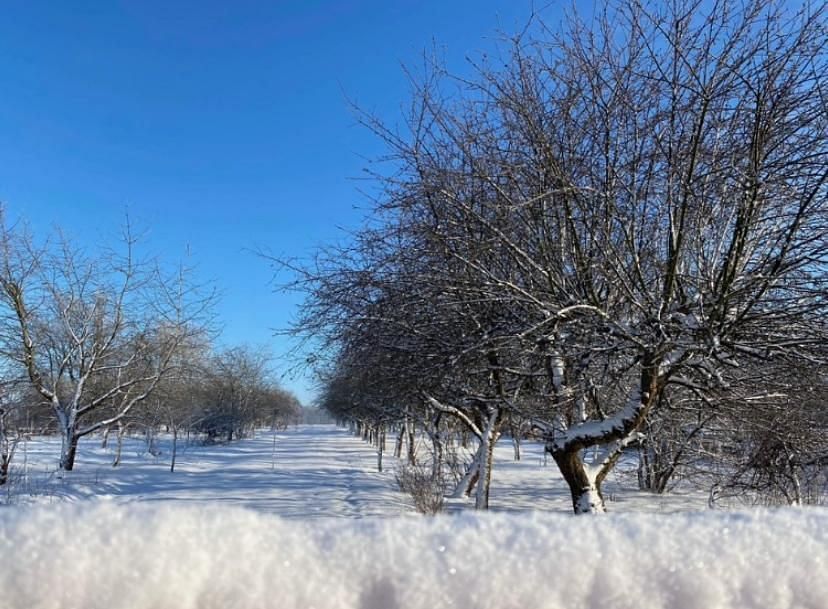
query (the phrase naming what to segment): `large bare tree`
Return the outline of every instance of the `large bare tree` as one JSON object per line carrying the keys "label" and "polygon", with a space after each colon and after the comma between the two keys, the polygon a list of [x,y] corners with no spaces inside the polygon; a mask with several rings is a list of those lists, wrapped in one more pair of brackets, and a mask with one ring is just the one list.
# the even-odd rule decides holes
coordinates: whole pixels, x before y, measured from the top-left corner
{"label": "large bare tree", "polygon": [[166,274],[154,260],[137,258],[136,239],[126,225],[119,249],[87,255],[62,236],[53,242],[38,246],[24,228],[4,226],[0,238],[0,293],[6,312],[3,339],[5,354],[21,366],[34,389],[51,405],[63,439],[59,467],[72,471],[79,439],[117,422],[144,401],[173,368],[175,354],[204,332],[210,317],[211,293],[202,293],[181,270]]}
{"label": "large bare tree", "polygon": [[828,108],[825,6],[794,10],[776,1],[663,3],[615,2],[602,5],[588,23],[572,16],[558,32],[537,21],[506,44],[502,58],[479,64],[473,77],[453,78],[436,70],[417,83],[406,131],[391,130],[367,116],[366,122],[387,142],[395,170],[378,176],[383,187],[373,224],[359,235],[351,250],[335,252],[324,266],[304,270],[310,305],[300,330],[324,334],[329,344],[368,346],[375,376],[386,362],[386,378],[403,377],[423,398],[480,428],[470,414],[483,413],[495,435],[505,412],[533,420],[568,484],[576,513],[604,511],[600,484],[672,386],[695,394],[704,404],[740,376],[727,372],[762,360],[820,363],[827,329],[826,268],[828,249]]}

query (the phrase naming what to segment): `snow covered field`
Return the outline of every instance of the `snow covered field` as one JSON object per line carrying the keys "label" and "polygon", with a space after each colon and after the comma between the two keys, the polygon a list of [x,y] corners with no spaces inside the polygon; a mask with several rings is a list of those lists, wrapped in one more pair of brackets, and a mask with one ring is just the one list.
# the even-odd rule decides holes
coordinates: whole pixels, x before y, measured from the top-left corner
{"label": "snow covered field", "polygon": [[606,485],[613,514],[599,518],[571,517],[568,496],[552,465],[545,466],[537,447],[526,446],[521,462],[511,461],[511,445],[499,444],[490,515],[464,511],[435,518],[417,517],[394,485],[393,459],[386,457],[386,472],[378,473],[372,447],[332,426],[310,426],[256,437],[221,446],[192,446],[180,454],[175,474],[168,471],[168,446],[155,458],[137,438],[126,442],[121,467],[111,468],[112,448],[102,449],[94,439],[82,443],[75,471],[59,478],[53,472],[57,450],[53,439],[29,442],[17,465],[25,459],[27,477],[16,479],[16,494],[7,494],[0,510],[0,605],[1,609],[118,608],[229,609],[233,608],[336,609],[502,608],[635,609],[827,608],[828,597],[828,509],[666,513],[705,505],[703,494],[662,498],[622,489],[617,480]]}
{"label": "snow covered field", "polygon": [[[162,436],[157,443],[160,454],[153,456],[147,451],[145,442],[139,438],[125,439],[120,467],[113,468],[114,440],[104,450],[94,437],[81,442],[74,472],[53,474],[59,452],[59,438],[40,438],[28,443],[26,456],[29,479],[15,497],[6,497],[13,503],[51,503],[86,499],[111,501],[117,503],[159,501],[201,506],[229,506],[250,508],[284,517],[356,517],[398,514],[408,509],[401,494],[395,490],[393,473],[376,473],[374,453],[364,443],[334,426],[306,426],[274,434],[264,430],[252,438],[219,445],[179,447],[175,472],[169,473],[169,440]],[[18,472],[24,458],[18,455]]]}
{"label": "snow covered field", "polygon": [[[1,490],[3,503],[53,503],[86,499],[122,502],[172,501],[191,505],[228,505],[250,508],[288,518],[393,516],[412,510],[406,497],[397,490],[393,471],[398,463],[386,452],[383,473],[377,472],[375,449],[340,427],[320,425],[303,426],[274,434],[263,430],[254,437],[222,445],[180,447],[175,472],[169,473],[169,439],[162,437],[158,440],[159,456],[150,455],[142,438],[126,438],[120,467],[113,469],[114,440],[103,450],[97,438],[82,439],[74,472],[56,475],[59,438],[36,438],[20,448],[14,464],[17,472],[17,483]],[[514,461],[511,443],[504,438],[497,446],[490,508],[497,513],[534,510],[571,513],[569,491],[551,460],[545,462],[540,445],[524,443],[522,461]],[[624,478],[623,466],[604,483],[609,511],[668,512],[706,507],[706,493],[655,495],[635,490],[635,482]],[[456,510],[459,506],[455,503],[448,508]]]}

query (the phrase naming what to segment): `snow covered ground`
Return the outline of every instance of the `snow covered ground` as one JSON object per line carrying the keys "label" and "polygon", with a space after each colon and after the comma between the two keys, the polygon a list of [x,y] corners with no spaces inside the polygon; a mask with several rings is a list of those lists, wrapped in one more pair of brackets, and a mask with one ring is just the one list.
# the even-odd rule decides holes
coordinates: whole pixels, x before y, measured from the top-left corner
{"label": "snow covered ground", "polygon": [[596,519],[550,514],[465,514],[432,518],[288,520],[249,510],[183,507],[179,504],[120,506],[100,503],[6,511],[0,521],[0,549],[4,558],[0,576],[0,606],[9,609],[244,609],[430,609],[434,608],[499,609],[824,609],[828,604],[828,513],[825,509],[642,515],[618,514]]}
{"label": "snow covered ground", "polygon": [[360,440],[333,426],[304,426],[275,434],[263,430],[254,437],[225,444],[179,448],[175,472],[169,473],[169,439],[162,436],[158,441],[159,456],[150,455],[142,438],[127,438],[123,446],[121,466],[113,469],[114,440],[103,450],[97,438],[81,440],[74,472],[54,473],[59,452],[59,438],[38,438],[28,443],[25,456],[28,480],[20,481],[23,455],[17,455],[18,487],[7,489],[6,501],[12,503],[51,503],[89,499],[121,503],[162,501],[189,505],[245,507],[286,517],[357,517],[397,515],[409,509],[404,497],[395,489],[393,472],[377,473],[375,454]]}
{"label": "snow covered ground", "polygon": [[366,443],[333,426],[307,426],[248,439],[221,446],[193,446],[180,453],[175,474],[168,471],[168,445],[161,441],[159,457],[149,454],[139,438],[126,441],[121,467],[111,468],[112,448],[102,449],[94,438],[81,443],[76,470],[60,478],[54,471],[58,446],[53,438],[30,441],[18,456],[14,492],[6,490],[0,510],[0,609],[231,609],[236,608],[323,609],[516,608],[607,609],[828,609],[828,510],[822,508],[724,512],[704,510],[704,493],[659,498],[633,490],[629,480],[609,479],[606,489],[612,514],[601,518],[572,517],[567,492],[553,465],[545,465],[538,446],[526,445],[522,461],[514,462],[509,442],[499,444],[492,493],[492,513],[480,514],[451,505],[450,514],[430,519],[413,513],[405,497],[394,488],[393,459],[386,456],[386,472],[377,473],[375,452]]}
{"label": "snow covered ground", "polygon": [[[109,447],[102,450],[99,438],[82,439],[74,472],[61,475],[55,472],[59,450],[59,438],[37,438],[20,447],[14,463],[17,471],[16,484],[0,490],[0,502],[13,504],[30,503],[49,504],[87,499],[126,502],[170,501],[192,505],[229,505],[249,508],[290,518],[394,516],[412,509],[406,497],[397,491],[393,471],[398,463],[386,452],[383,473],[376,472],[376,455],[373,448],[340,427],[320,425],[299,427],[275,434],[262,430],[253,438],[216,446],[191,446],[179,451],[175,473],[168,472],[169,438],[158,438],[159,456],[150,455],[142,438],[126,438],[119,468],[111,468],[115,442],[110,438]],[[490,509],[497,512],[521,512],[532,510],[571,513],[570,495],[553,462],[545,460],[540,444],[524,443],[521,461],[514,461],[511,443],[506,438],[497,445]],[[637,491],[635,482],[621,466],[604,484],[609,511],[671,512],[706,507],[706,493],[673,493],[662,496]],[[448,509],[457,510],[461,504],[453,503]]]}

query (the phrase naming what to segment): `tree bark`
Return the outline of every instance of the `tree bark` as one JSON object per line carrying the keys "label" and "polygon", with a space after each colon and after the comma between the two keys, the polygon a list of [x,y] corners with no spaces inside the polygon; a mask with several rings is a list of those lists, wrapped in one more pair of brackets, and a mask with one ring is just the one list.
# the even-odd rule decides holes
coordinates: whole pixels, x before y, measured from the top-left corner
{"label": "tree bark", "polygon": [[79,437],[75,434],[74,430],[71,429],[66,431],[66,438],[65,436],[60,462],[60,468],[66,471],[73,471]]}
{"label": "tree bark", "polygon": [[176,424],[172,427],[173,437],[171,451],[170,472],[173,473],[175,468],[177,451],[178,428]]}
{"label": "tree bark", "polygon": [[589,476],[580,455],[580,451],[570,451],[552,454],[561,473],[569,487],[573,504],[575,514],[598,514],[606,512],[600,481]]}
{"label": "tree bark", "polygon": [[0,455],[0,487],[6,484],[8,480],[8,474],[10,466],[11,459],[7,454]]}
{"label": "tree bark", "polygon": [[405,432],[405,428],[401,427],[398,432],[397,437],[395,443],[394,455],[396,458],[400,458],[402,453],[402,448],[404,437]]}
{"label": "tree bark", "polygon": [[415,437],[415,431],[413,423],[409,419],[405,419],[405,424],[407,443],[407,460],[409,466],[416,466]]}
{"label": "tree bark", "polygon": [[118,423],[118,428],[116,448],[116,453],[113,462],[112,466],[116,467],[120,464],[121,458],[122,449],[123,441],[123,437],[127,426],[120,421]]}
{"label": "tree bark", "polygon": [[[606,511],[601,489],[601,484],[620,456],[622,448],[627,445],[646,418],[663,389],[663,379],[655,372],[659,367],[648,358],[642,369],[639,382],[630,399],[630,403],[614,417],[602,422],[595,428],[596,422],[585,422],[569,429],[561,442],[554,441],[546,448],[552,455],[569,487],[575,514],[598,514]],[[604,453],[588,466],[584,461],[584,451],[594,447]]]}
{"label": "tree bark", "polygon": [[483,431],[483,436],[481,439],[481,457],[478,463],[479,473],[478,477],[475,501],[475,509],[482,510],[487,510],[489,506],[489,498],[493,465],[493,453],[495,445],[500,436],[499,430],[501,414],[499,410],[489,415],[486,427]]}

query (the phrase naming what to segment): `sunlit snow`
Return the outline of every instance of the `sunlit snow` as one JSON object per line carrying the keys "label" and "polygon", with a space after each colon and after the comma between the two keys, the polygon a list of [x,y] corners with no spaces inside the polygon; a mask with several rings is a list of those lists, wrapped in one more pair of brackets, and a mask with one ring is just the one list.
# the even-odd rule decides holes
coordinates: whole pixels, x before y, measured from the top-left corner
{"label": "sunlit snow", "polygon": [[536,448],[527,444],[521,462],[510,461],[511,446],[500,444],[493,488],[493,514],[478,514],[468,510],[432,518],[416,516],[393,484],[393,458],[386,457],[386,472],[375,471],[375,455],[368,445],[334,427],[304,427],[273,435],[266,431],[253,438],[218,447],[192,447],[183,451],[177,473],[166,472],[165,457],[142,454],[137,439],[124,446],[124,464],[115,470],[108,465],[111,454],[92,439],[83,445],[76,471],[61,479],[37,480],[45,459],[54,457],[47,442],[32,442],[25,455],[35,495],[8,496],[12,505],[0,508],[0,608],[5,609],[155,609],[309,608],[409,609],[430,608],[692,609],[825,608],[828,592],[828,510],[822,508],[735,512],[640,513],[690,507],[692,498],[671,503],[610,485],[612,515],[599,518],[569,516],[565,491]]}
{"label": "sunlit snow", "polygon": [[828,511],[785,509],[771,512],[652,515],[614,515],[601,519],[539,514],[525,515],[502,514],[362,520],[289,520],[237,508],[198,509],[170,505],[130,506],[96,503],[4,512],[0,532],[4,566],[0,573],[0,604],[5,608],[49,609],[68,608],[146,609],[164,607],[183,609],[275,608],[282,609],[509,608],[682,609],[825,608],[828,597]]}

